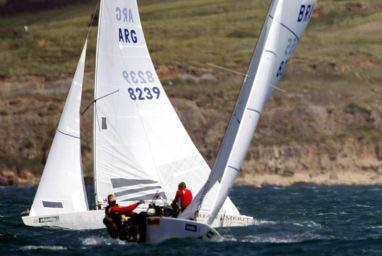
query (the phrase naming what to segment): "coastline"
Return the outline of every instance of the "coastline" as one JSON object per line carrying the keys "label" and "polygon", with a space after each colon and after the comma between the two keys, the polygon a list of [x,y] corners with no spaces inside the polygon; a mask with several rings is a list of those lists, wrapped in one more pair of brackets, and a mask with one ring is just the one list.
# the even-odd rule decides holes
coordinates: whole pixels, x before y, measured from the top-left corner
{"label": "coastline", "polygon": [[279,175],[275,174],[252,174],[246,173],[240,176],[237,181],[235,185],[242,186],[254,186],[258,187],[269,186],[291,186],[301,184],[307,184],[327,186],[348,185],[360,186],[361,185],[382,185],[382,175],[377,174],[374,172],[367,171],[363,172],[340,171],[338,172],[323,173],[301,172],[296,172],[293,176],[287,177],[283,177]]}
{"label": "coastline", "polygon": [[[324,186],[331,186],[346,185],[350,186],[377,185],[382,185],[382,175],[369,171],[356,172],[352,171],[344,171],[321,173],[315,173],[307,171],[305,172],[297,172],[287,177],[282,175],[267,173],[252,173],[244,172],[236,181],[235,186],[252,186],[256,187],[273,186],[279,186],[284,187],[304,184]],[[0,173],[0,186],[6,186],[29,187],[38,185],[40,178],[34,175],[30,172],[22,172],[20,176],[10,170]],[[85,183],[90,184],[94,181],[92,176],[85,176]]]}

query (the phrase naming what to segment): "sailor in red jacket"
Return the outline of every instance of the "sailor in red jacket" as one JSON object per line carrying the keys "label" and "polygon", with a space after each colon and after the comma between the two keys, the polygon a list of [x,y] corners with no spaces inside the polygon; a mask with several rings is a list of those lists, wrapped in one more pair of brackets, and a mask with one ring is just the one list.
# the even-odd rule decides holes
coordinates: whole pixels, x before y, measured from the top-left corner
{"label": "sailor in red jacket", "polygon": [[119,206],[116,202],[116,199],[114,194],[110,194],[111,195],[108,195],[108,205],[105,210],[105,214],[108,216],[115,214],[125,215],[130,217],[134,216],[135,213],[132,211],[137,208],[139,204],[144,203],[142,201],[123,207]]}
{"label": "sailor in red jacket", "polygon": [[128,206],[122,207],[116,203],[116,199],[114,194],[110,194],[108,197],[108,205],[105,209],[105,217],[103,221],[107,228],[108,232],[112,238],[119,238],[123,240],[125,239],[124,236],[125,235],[122,228],[122,222],[125,217],[130,217],[130,222],[138,222],[139,215],[132,211],[137,208],[139,204],[145,203],[142,200],[137,203],[132,204]]}
{"label": "sailor in red jacket", "polygon": [[178,190],[176,193],[176,195],[171,205],[176,211],[184,211],[188,205],[192,202],[193,197],[192,196],[192,192],[188,189],[187,188],[185,182],[181,182],[178,186]]}

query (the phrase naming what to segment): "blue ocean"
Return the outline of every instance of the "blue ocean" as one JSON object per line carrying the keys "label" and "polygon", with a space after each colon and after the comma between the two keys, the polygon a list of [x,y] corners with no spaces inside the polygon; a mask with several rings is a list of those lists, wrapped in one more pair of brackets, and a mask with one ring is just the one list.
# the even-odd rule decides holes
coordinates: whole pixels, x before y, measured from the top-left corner
{"label": "blue ocean", "polygon": [[263,256],[274,255],[339,255],[382,255],[382,187],[372,186],[337,186],[331,187],[305,186],[255,188],[251,187],[235,187],[230,196],[242,213],[256,217],[256,225],[250,227],[240,228],[218,229],[224,237],[224,241],[214,242],[198,240],[172,240],[156,245],[129,244],[109,238],[105,230],[93,231],[74,231],[54,229],[24,227],[19,214],[30,207],[37,188],[0,187],[0,255],[122,255],[235,255],[259,255]]}

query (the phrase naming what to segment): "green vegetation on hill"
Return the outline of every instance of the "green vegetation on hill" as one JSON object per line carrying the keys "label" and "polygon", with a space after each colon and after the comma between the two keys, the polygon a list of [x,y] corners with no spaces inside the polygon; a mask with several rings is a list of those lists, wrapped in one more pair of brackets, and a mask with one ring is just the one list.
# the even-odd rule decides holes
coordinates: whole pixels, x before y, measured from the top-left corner
{"label": "green vegetation on hill", "polygon": [[[188,65],[204,66],[205,63],[216,63],[236,69],[245,70],[260,30],[270,1],[266,0],[257,1],[243,0],[239,1],[225,0],[192,0],[154,1],[140,1],[144,29],[154,59],[157,64],[167,64],[180,63]],[[88,30],[87,26],[96,4],[93,0],[89,3],[71,5],[67,7],[48,11],[1,17],[0,35],[2,39],[0,46],[1,56],[0,75],[6,77],[24,75],[37,75],[53,77],[71,73]],[[344,68],[347,73],[363,73],[362,58],[367,59],[371,64],[380,62],[382,58],[382,42],[381,23],[382,19],[381,4],[380,0],[356,1],[342,1],[320,0],[317,16],[298,50],[297,59],[307,64],[312,62],[328,66],[324,68]],[[91,65],[94,61],[95,28],[91,34]],[[377,69],[367,75],[366,79],[381,79]],[[24,32],[24,26],[28,26],[28,32]],[[346,75],[351,81],[354,77]]]}

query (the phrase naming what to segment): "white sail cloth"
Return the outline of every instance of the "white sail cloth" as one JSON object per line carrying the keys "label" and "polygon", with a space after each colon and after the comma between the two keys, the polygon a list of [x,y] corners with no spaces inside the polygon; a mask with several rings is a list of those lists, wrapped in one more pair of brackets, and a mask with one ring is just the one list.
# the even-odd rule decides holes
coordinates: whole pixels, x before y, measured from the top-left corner
{"label": "white sail cloth", "polygon": [[[117,199],[122,205],[139,199],[150,200],[158,195],[168,202],[174,197],[179,182],[183,180],[192,191],[198,191],[202,186],[209,175],[210,169],[189,137],[170,102],[162,86],[149,54],[141,24],[136,0],[124,0],[106,1],[102,0],[100,8],[96,64],[96,82],[95,93],[94,124],[95,172],[97,201],[102,202],[110,192],[116,193]],[[228,198],[223,210],[231,214],[239,214],[236,208]],[[203,207],[209,209],[213,202],[213,195],[207,197]],[[217,193],[217,185],[212,190]]]}
{"label": "white sail cloth", "polygon": [[296,0],[292,1],[284,0],[274,0],[272,3],[259,39],[237,103],[221,145],[209,179],[190,206],[182,215],[182,217],[191,217],[197,210],[204,199],[204,194],[209,191],[210,187],[221,178],[221,187],[214,203],[208,223],[212,223],[232,187],[234,182],[240,171],[241,165],[247,153],[252,137],[257,125],[262,111],[273,90],[277,85],[285,69],[289,59],[293,54],[304,32],[313,12],[316,0]]}
{"label": "white sail cloth", "polygon": [[80,136],[80,109],[84,71],[87,43],[86,41],[82,51],[66,102],[60,120],[48,157],[39,186],[30,211],[30,216],[78,212],[88,211],[88,207],[84,185],[82,170]]}

